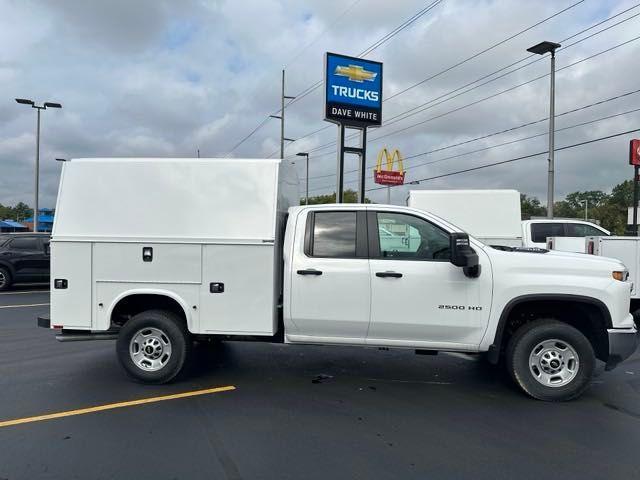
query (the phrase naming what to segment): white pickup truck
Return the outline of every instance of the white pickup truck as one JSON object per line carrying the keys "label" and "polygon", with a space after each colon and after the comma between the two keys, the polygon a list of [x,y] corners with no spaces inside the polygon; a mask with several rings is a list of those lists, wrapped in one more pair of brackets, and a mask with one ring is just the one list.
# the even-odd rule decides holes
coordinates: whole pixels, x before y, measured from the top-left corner
{"label": "white pickup truck", "polygon": [[556,401],[574,398],[587,389],[598,358],[611,370],[636,350],[639,336],[629,311],[629,286],[623,264],[612,259],[554,252],[494,249],[479,242],[442,218],[410,207],[350,204],[298,207],[297,185],[286,165],[274,160],[210,159],[81,159],[64,162],[51,244],[51,316],[37,319],[40,326],[56,329],[58,340],[116,339],[116,354],[127,373],[137,381],[164,383],[176,377],[189,357],[193,338],[203,337],[308,344],[406,348],[420,353],[441,351],[485,353],[492,363],[503,359],[515,382],[533,398]]}
{"label": "white pickup truck", "polygon": [[[480,190],[410,190],[407,202],[408,206],[427,211],[447,219],[487,245],[548,249],[584,253],[584,236],[608,236],[610,232],[599,226],[590,222],[577,219],[550,218],[535,218],[528,220],[521,220],[520,192],[509,189],[484,189]],[[553,241],[549,243],[549,237],[553,237]]]}

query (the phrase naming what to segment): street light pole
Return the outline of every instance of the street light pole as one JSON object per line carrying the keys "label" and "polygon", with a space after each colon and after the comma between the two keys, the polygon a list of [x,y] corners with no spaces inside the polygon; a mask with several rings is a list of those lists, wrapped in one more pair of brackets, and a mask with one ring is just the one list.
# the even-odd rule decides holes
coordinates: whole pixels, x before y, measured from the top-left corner
{"label": "street light pole", "polygon": [[306,190],[305,201],[305,205],[309,205],[309,153],[305,152],[300,152],[295,155],[300,156],[305,156],[306,158]]}
{"label": "street light pole", "polygon": [[548,205],[547,214],[548,218],[553,218],[554,198],[554,159],[555,137],[555,50],[551,50],[551,57],[550,90],[549,137],[549,142],[548,181]]}
{"label": "street light pole", "polygon": [[34,232],[38,231],[39,198],[39,168],[40,146],[40,122],[41,110],[44,110],[48,108],[62,108],[61,104],[53,102],[46,102],[42,105],[36,105],[34,101],[27,99],[16,98],[16,102],[22,104],[29,105],[37,110],[36,148],[34,192],[35,197],[34,200],[33,227]]}
{"label": "street light pole", "polygon": [[37,109],[37,124],[36,147],[35,177],[35,184],[34,188],[35,194],[34,220],[33,224],[34,232],[38,231],[39,198],[39,167],[40,145],[40,119],[41,109]]}
{"label": "street light pole", "polygon": [[550,91],[549,133],[548,164],[548,186],[547,215],[548,218],[553,218],[554,194],[554,164],[555,120],[555,52],[561,45],[557,43],[544,41],[527,49],[529,52],[540,55],[547,53],[551,54]]}

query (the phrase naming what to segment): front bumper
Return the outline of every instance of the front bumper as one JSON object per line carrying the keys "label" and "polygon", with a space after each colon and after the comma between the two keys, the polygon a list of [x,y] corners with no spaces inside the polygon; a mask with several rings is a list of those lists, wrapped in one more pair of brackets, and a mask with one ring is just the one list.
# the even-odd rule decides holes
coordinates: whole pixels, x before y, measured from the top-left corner
{"label": "front bumper", "polygon": [[636,350],[640,342],[640,332],[634,327],[621,329],[608,329],[609,351],[609,355],[605,369],[610,370],[614,368],[620,363],[632,355]]}

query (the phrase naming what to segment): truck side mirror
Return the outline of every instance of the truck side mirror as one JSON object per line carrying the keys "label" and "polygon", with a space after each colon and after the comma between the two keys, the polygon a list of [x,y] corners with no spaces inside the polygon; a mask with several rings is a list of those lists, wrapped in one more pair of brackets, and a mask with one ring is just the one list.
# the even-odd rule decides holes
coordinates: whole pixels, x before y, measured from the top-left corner
{"label": "truck side mirror", "polygon": [[468,235],[466,233],[458,232],[451,233],[450,240],[451,263],[458,267],[462,267],[466,276],[474,278],[480,276],[480,268],[478,256],[472,248],[471,248]]}

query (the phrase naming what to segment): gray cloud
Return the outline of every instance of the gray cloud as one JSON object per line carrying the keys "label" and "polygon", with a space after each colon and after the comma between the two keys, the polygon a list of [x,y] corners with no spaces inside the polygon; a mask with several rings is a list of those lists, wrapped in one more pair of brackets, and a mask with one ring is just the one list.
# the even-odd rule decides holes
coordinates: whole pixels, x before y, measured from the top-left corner
{"label": "gray cloud", "polygon": [[[87,2],[69,0],[44,2],[1,2],[0,17],[6,19],[0,32],[0,83],[5,96],[0,99],[0,203],[32,202],[35,112],[13,102],[14,96],[62,102],[64,110],[43,112],[41,205],[54,205],[60,166],[53,158],[104,156],[182,156],[223,154],[279,106],[280,69],[287,64],[287,94],[295,94],[322,78],[322,55],[326,50],[357,54],[427,4],[419,1],[361,0],[346,19],[335,19],[352,1],[299,2],[291,0],[245,1],[135,1]],[[569,1],[508,1],[447,0],[367,57],[385,62],[385,95],[389,95],[435,73],[573,3]],[[548,78],[379,140],[375,138],[460,107],[548,72],[547,58],[510,75],[430,108],[404,121],[370,131],[369,170],[382,145],[400,149],[406,157],[545,117],[548,112]],[[633,4],[622,1],[587,2],[479,57],[385,103],[384,115],[387,119],[526,56],[525,48],[543,39],[560,40]],[[558,113],[638,87],[631,67],[640,50],[640,40],[557,73]],[[557,194],[583,189],[607,189],[631,175],[626,160],[628,136],[557,153]],[[429,177],[547,149],[545,136],[471,154],[464,153],[547,131],[546,122],[516,131],[406,161],[408,180]],[[544,198],[546,194],[546,158],[540,157],[427,182],[421,188],[514,188]],[[557,54],[559,68],[638,35],[640,16]],[[320,89],[287,108],[287,136],[298,138],[323,126]],[[640,126],[640,117],[637,113],[558,133],[556,145],[561,146]],[[233,153],[238,157],[261,157],[279,150],[279,124],[274,119]],[[559,118],[558,128],[640,107],[640,94]],[[326,149],[311,155],[311,177],[335,174],[335,149]],[[333,127],[288,146],[287,155],[335,141],[337,130]],[[334,177],[311,179],[314,194],[333,191]],[[407,188],[394,189],[392,200],[403,203]],[[459,154],[458,158],[422,166],[415,165]],[[384,201],[384,190],[368,193],[373,200]],[[303,162],[298,162],[299,174],[305,175]],[[639,8],[618,19],[640,12]]]}

